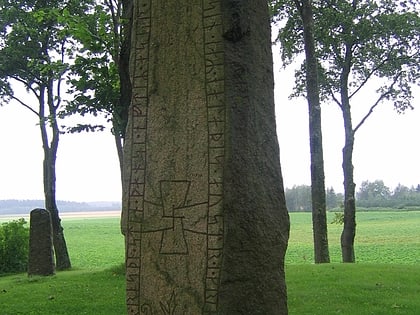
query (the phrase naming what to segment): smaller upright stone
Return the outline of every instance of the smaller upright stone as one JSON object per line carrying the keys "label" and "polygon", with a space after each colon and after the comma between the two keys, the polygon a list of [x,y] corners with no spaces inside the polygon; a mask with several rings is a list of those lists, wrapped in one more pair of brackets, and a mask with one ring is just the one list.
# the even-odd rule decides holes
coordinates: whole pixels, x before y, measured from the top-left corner
{"label": "smaller upright stone", "polygon": [[30,233],[29,246],[28,269],[28,275],[31,276],[35,275],[46,276],[55,274],[54,254],[53,250],[52,231],[51,218],[49,210],[37,208],[31,211],[30,216]]}

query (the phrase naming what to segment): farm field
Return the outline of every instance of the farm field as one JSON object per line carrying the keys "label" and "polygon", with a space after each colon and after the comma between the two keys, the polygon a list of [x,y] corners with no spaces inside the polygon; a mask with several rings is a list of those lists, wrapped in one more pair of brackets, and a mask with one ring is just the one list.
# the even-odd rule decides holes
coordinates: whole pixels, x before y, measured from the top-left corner
{"label": "farm field", "polygon": [[[361,212],[357,214],[358,220],[356,243],[356,264],[341,264],[339,240],[342,226],[329,223],[329,233],[330,249],[332,264],[313,265],[311,213],[291,213],[291,231],[288,252],[286,256],[286,275],[288,287],[289,315],[366,314],[419,314],[420,306],[420,211],[389,211],[387,212]],[[67,242],[73,266],[72,271],[58,272],[55,276],[45,278],[37,277],[29,278],[24,274],[0,277],[0,315],[31,314],[125,314],[125,287],[123,261],[124,257],[124,241],[120,231],[118,217],[87,218],[62,218]],[[333,215],[328,220],[332,221]]]}

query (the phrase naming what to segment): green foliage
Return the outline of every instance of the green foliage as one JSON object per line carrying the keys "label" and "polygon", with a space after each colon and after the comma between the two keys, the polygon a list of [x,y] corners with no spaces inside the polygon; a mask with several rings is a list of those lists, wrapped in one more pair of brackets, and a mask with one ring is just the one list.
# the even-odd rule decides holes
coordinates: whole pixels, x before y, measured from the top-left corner
{"label": "green foliage", "polygon": [[[369,88],[366,83],[373,80],[378,84],[376,91],[378,96],[377,103],[390,100],[399,112],[411,107],[412,93],[411,86],[419,82],[420,74],[420,18],[418,14],[419,4],[412,1],[376,1],[362,0],[358,1],[337,0],[333,1],[313,1],[314,17],[314,33],[319,61],[320,90],[323,100],[331,100],[341,105],[342,100],[340,96],[345,85],[349,99],[364,88]],[[281,43],[281,54],[285,65],[290,64],[303,50],[302,22],[298,15],[294,1],[287,0],[270,1],[275,21],[279,22],[280,28],[278,39]],[[296,72],[296,84],[293,96],[305,96],[304,66]]]}
{"label": "green foliage", "polygon": [[[122,1],[99,2],[82,16],[69,20],[69,27],[81,46],[81,53],[75,58],[75,62],[71,67],[71,74],[68,81],[71,87],[69,91],[74,97],[67,106],[65,115],[70,115],[77,113],[82,115],[89,114],[97,115],[102,112],[112,124],[113,132],[123,137],[127,121],[128,104],[123,104],[121,95],[120,76],[120,61],[121,49],[123,45],[124,35],[122,28],[124,24],[122,17]],[[98,130],[102,126],[94,126],[80,125],[66,130],[69,132],[77,132],[89,130]]]}
{"label": "green foliage", "polygon": [[335,224],[342,225],[344,224],[344,213],[342,212],[334,212],[333,214],[334,216],[331,222],[331,224]]}
{"label": "green foliage", "polygon": [[0,274],[22,272],[26,270],[28,261],[29,239],[29,228],[26,227],[27,222],[22,218],[21,219],[3,223],[0,226]]}
{"label": "green foliage", "polygon": [[[36,114],[41,124],[48,122],[55,129],[54,133],[59,131],[58,121],[69,112],[66,108],[71,97],[68,92],[65,96],[64,81],[71,76],[71,68],[81,53],[79,37],[80,29],[75,26],[77,21],[93,8],[95,0],[38,1],[27,0],[23,1],[0,1],[0,97],[6,102],[14,100]],[[22,86],[35,98],[30,101],[20,93],[14,93],[18,86]]]}

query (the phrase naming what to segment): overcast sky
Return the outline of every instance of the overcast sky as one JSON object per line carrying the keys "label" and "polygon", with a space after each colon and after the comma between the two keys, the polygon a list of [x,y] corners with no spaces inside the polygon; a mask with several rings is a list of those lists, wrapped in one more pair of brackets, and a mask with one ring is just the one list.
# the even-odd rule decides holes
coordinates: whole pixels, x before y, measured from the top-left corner
{"label": "overcast sky", "polygon": [[[356,135],[354,155],[355,181],[358,186],[363,181],[381,179],[392,189],[399,183],[408,186],[420,184],[420,151],[417,138],[420,133],[420,98],[418,94],[413,105],[417,108],[399,116],[392,108],[392,104],[381,104]],[[120,201],[121,191],[118,161],[112,136],[108,130],[101,133],[63,135],[60,140],[57,164],[57,199],[73,201]],[[0,108],[0,199],[43,199],[42,174],[42,152],[40,136],[35,115],[17,104],[8,104]],[[289,100],[288,96],[291,92],[294,79],[292,71],[282,71],[277,63],[274,70],[276,82],[275,93],[276,98],[277,128],[279,139],[284,183],[286,187],[310,183],[308,113],[306,100],[302,99]],[[342,185],[343,179],[341,165],[342,160],[341,153],[344,138],[341,113],[335,104],[326,104],[322,107],[324,154],[327,187],[333,187],[338,193],[343,191]],[[354,123],[358,122],[364,113],[372,95],[365,94],[353,103]]]}

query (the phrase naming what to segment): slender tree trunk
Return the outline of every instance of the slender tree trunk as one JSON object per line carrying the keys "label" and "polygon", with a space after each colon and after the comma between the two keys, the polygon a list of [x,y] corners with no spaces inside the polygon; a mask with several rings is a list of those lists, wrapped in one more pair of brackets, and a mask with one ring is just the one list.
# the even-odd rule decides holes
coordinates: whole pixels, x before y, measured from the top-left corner
{"label": "slender tree trunk", "polygon": [[115,114],[114,112],[117,128],[114,128],[115,139],[120,165],[121,177],[123,173],[123,147],[127,124],[128,118],[128,110],[130,105],[132,93],[129,65],[131,46],[132,19],[133,1],[131,0],[122,0],[122,21],[120,39],[121,43],[116,62],[118,65],[120,84],[120,94],[119,105]]}
{"label": "slender tree trunk", "polygon": [[122,181],[123,161],[123,140],[122,136],[118,133],[114,131],[114,140],[118,156],[121,175],[121,183]]}
{"label": "slender tree trunk", "polygon": [[120,82],[120,109],[118,115],[120,119],[121,136],[124,140],[126,131],[128,119],[128,112],[131,101],[132,93],[132,88],[130,76],[130,68],[131,40],[133,17],[133,0],[122,0],[122,17],[123,21],[121,35],[121,46],[119,54],[119,62],[118,62]]}
{"label": "slender tree trunk", "polygon": [[[71,268],[71,264],[66,244],[56,201],[56,159],[59,140],[59,131],[57,123],[55,119],[56,115],[55,109],[53,103],[53,99],[50,94],[48,98],[50,122],[45,117],[45,93],[41,91],[40,95],[40,125],[42,140],[44,155],[43,170],[45,205],[46,209],[50,212],[52,221],[53,239],[53,243],[56,260],[56,266],[57,270],[63,270]],[[47,129],[47,124],[50,124],[52,132],[51,141],[49,144]],[[52,86],[49,87],[48,91],[52,91]],[[45,91],[42,87],[41,89]]]}
{"label": "slender tree trunk", "polygon": [[[122,130],[121,134],[123,139],[117,144],[117,147],[120,165],[122,185],[124,185],[124,157],[123,159],[124,150],[123,145],[118,147],[119,144],[123,144],[125,138],[128,119],[128,114],[131,102],[132,94],[132,87],[130,75],[130,65],[131,45],[133,22],[133,0],[122,0],[122,15],[123,19],[120,56],[118,66],[119,66],[120,88],[120,98],[121,112],[119,115],[122,121],[121,126]],[[120,225],[122,234],[125,235],[126,231],[127,221],[128,220],[126,212],[122,211],[121,216]]]}
{"label": "slender tree trunk", "polygon": [[71,264],[64,235],[63,229],[60,218],[55,196],[55,154],[52,149],[44,149],[44,183],[45,205],[46,209],[50,212],[51,216],[53,232],[53,242],[56,261],[56,266],[57,270],[63,270],[71,268]]}
{"label": "slender tree trunk", "polygon": [[326,206],[325,183],[323,152],[321,120],[321,109],[319,95],[318,68],[313,33],[313,18],[311,1],[307,0],[299,1],[295,1],[300,13],[303,22],[303,26],[306,60],[306,78],[307,96],[309,111],[309,124],[310,140],[311,162],[311,183],[312,205],[312,213],[315,263],[330,263],[328,244],[328,236]]}
{"label": "slender tree trunk", "polygon": [[352,159],[353,158],[354,136],[354,132],[352,124],[350,101],[348,89],[348,80],[350,72],[352,53],[352,44],[347,42],[346,46],[344,66],[340,80],[341,108],[344,122],[345,136],[345,144],[343,150],[343,164],[342,164],[344,179],[344,225],[341,237],[342,261],[351,263],[355,262],[354,242],[356,231],[356,215],[355,192],[354,175]]}
{"label": "slender tree trunk", "polygon": [[343,115],[345,126],[345,145],[343,149],[343,163],[342,165],[344,177],[344,225],[341,237],[342,261],[351,263],[355,262],[354,242],[356,231],[356,216],[355,193],[355,189],[353,169],[352,159],[353,155],[354,137],[350,112],[350,107],[346,101],[343,105]]}

